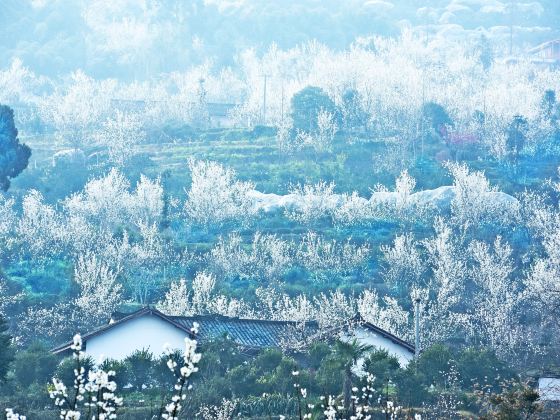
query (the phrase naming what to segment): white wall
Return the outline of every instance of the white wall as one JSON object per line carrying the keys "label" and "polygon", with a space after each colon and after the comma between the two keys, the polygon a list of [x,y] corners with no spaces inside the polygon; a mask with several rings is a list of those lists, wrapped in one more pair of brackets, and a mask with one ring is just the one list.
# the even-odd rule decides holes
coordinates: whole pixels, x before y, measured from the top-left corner
{"label": "white wall", "polygon": [[[360,344],[373,346],[377,349],[386,350],[389,354],[398,358],[400,366],[405,368],[413,358],[414,354],[400,345],[395,343],[387,338],[366,328],[360,326],[355,328],[354,328],[351,335],[345,335],[342,339],[346,341],[350,341],[356,339]],[[360,371],[363,361],[359,361],[357,367]]]}
{"label": "white wall", "polygon": [[85,351],[86,355],[92,356],[97,363],[101,358],[108,359],[122,360],[123,359],[137,350],[148,349],[157,357],[163,354],[163,348],[164,344],[169,343],[170,347],[174,349],[184,350],[185,344],[184,339],[187,335],[185,332],[175,327],[167,322],[156,316],[148,314],[125,322],[101,333],[91,338],[86,341]]}
{"label": "white wall", "polygon": [[560,401],[560,379],[558,378],[543,377],[538,379],[538,392],[541,400],[550,401]]}

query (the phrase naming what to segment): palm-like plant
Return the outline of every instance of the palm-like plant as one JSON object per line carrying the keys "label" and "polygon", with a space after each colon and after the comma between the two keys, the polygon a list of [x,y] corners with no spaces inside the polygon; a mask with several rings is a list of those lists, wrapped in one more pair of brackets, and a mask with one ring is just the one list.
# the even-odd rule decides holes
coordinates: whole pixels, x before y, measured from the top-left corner
{"label": "palm-like plant", "polygon": [[345,410],[348,411],[350,407],[352,384],[352,367],[369,352],[373,350],[374,346],[359,343],[356,338],[350,341],[337,340],[334,347],[335,351],[335,355],[339,358],[343,366],[343,372],[344,376],[343,381],[343,393]]}

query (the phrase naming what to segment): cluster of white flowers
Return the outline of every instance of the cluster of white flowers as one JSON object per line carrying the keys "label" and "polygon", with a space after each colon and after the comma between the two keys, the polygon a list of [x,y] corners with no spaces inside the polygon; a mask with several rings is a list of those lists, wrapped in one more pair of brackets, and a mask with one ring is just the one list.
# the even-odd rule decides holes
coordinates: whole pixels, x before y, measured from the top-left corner
{"label": "cluster of white flowers", "polygon": [[197,161],[191,158],[188,163],[191,174],[191,186],[187,193],[187,199],[184,206],[185,214],[194,222],[206,226],[221,224],[229,221],[242,222],[247,221],[256,214],[256,208],[249,194],[254,188],[254,183],[238,181],[234,171],[217,163],[208,161]]}
{"label": "cluster of white flowers", "polygon": [[118,110],[113,117],[109,117],[103,122],[102,127],[97,133],[97,139],[100,144],[108,148],[109,153],[109,157],[112,163],[118,167],[122,167],[128,158],[130,158],[134,151],[134,147],[143,140],[146,134],[143,128],[143,122],[139,115],[128,113],[124,113]]}
{"label": "cluster of white flowers", "polygon": [[362,197],[356,192],[338,194],[334,192],[335,184],[322,181],[315,184],[296,185],[291,188],[289,197],[291,204],[286,206],[285,214],[288,218],[302,224],[308,225],[328,218],[336,227],[365,226],[377,220],[392,220],[401,222],[424,221],[436,210],[436,204],[430,201],[430,191],[424,191],[417,194],[412,194],[416,183],[415,179],[405,170],[395,180],[395,191],[390,191],[384,186],[375,186],[369,199]]}
{"label": "cluster of white flowers", "polygon": [[242,300],[226,297],[225,295],[215,293],[214,289],[216,284],[215,276],[210,273],[204,272],[198,272],[192,282],[192,293],[188,290],[186,279],[181,279],[177,282],[172,282],[169,291],[165,293],[165,298],[156,305],[162,312],[172,315],[188,315],[212,313],[228,316],[236,316],[247,315],[251,313],[248,305]]}
{"label": "cluster of white flowers", "polygon": [[279,293],[271,288],[259,288],[256,292],[258,303],[258,308],[252,315],[262,319],[285,320],[297,321],[303,325],[309,321],[317,321],[322,331],[328,331],[346,324],[358,314],[366,321],[370,322],[405,339],[410,338],[411,329],[409,313],[400,306],[395,299],[387,297],[381,299],[375,290],[366,290],[357,296],[347,296],[339,290],[323,293],[311,298],[301,295],[291,297],[286,294]]}
{"label": "cluster of white flowers", "polygon": [[[0,225],[0,238],[6,236],[12,238],[4,243],[0,252],[13,251],[13,255],[24,255],[36,265],[57,258],[70,258],[90,252],[101,254],[104,258],[115,257],[115,229],[125,227],[139,233],[140,240],[136,247],[130,246],[130,253],[137,257],[133,261],[142,260],[142,249],[153,249],[153,228],[161,221],[163,212],[163,189],[159,180],[151,180],[142,175],[134,191],[129,192],[130,182],[118,171],[113,169],[105,176],[90,180],[81,191],[75,193],[55,205],[47,204],[41,193],[31,189],[22,200],[22,213],[19,218],[13,212],[12,200],[0,201],[0,215],[4,216],[3,221]],[[118,269],[116,260],[111,268]],[[128,263],[132,262],[130,257]]]}
{"label": "cluster of white flowers", "polygon": [[323,413],[325,417],[325,420],[336,420],[339,418],[338,415],[339,410],[343,410],[345,408],[339,405],[335,397],[329,395],[327,399],[323,396],[320,397],[322,402],[321,407],[323,409]]}
{"label": "cluster of white flowers", "polygon": [[483,172],[470,170],[465,164],[448,163],[447,167],[453,178],[453,185],[455,194],[451,204],[451,222],[464,231],[485,223],[491,223],[499,225],[511,225],[517,221],[519,209],[519,203],[514,198],[499,192],[496,187],[492,187]]}
{"label": "cluster of white flowers", "polygon": [[163,188],[159,179],[152,180],[142,175],[133,192],[130,183],[120,171],[114,168],[104,176],[90,180],[84,187],[82,191],[77,192],[64,200],[63,205],[69,219],[77,218],[101,227],[101,230],[113,229],[119,226],[133,226],[140,223],[150,225],[160,220],[163,210]]}
{"label": "cluster of white flowers", "polygon": [[0,193],[0,256],[4,256],[11,248],[14,244],[15,240],[12,233],[13,233],[17,221],[17,217],[14,209],[15,199],[4,197],[4,195]]}
{"label": "cluster of white flowers", "polygon": [[[186,336],[185,341],[185,348],[183,358],[183,362],[177,373],[178,364],[174,359],[175,352],[169,346],[165,346],[165,351],[169,357],[167,365],[171,372],[175,375],[177,379],[174,387],[174,391],[169,402],[165,405],[164,410],[161,415],[161,419],[172,420],[178,420],[182,409],[181,402],[186,399],[186,390],[190,388],[188,381],[192,374],[198,371],[197,365],[201,358],[201,354],[196,352],[197,348],[197,341]],[[199,325],[195,322],[191,330],[195,336],[198,332]]]}
{"label": "cluster of white flowers", "polygon": [[353,244],[350,239],[340,245],[336,240],[327,240],[323,237],[310,230],[302,239],[296,254],[296,261],[318,278],[328,275],[335,277],[350,273],[361,268],[365,265],[370,254],[370,248],[367,242],[360,245]]}
{"label": "cluster of white flowers", "polygon": [[114,311],[121,300],[122,287],[117,281],[117,273],[110,269],[106,264],[102,263],[96,255],[92,253],[79,256],[75,266],[75,273],[74,277],[80,288],[80,292],[79,297],[75,300],[75,304],[82,316],[86,317],[89,322],[96,324],[103,322],[107,314]]}
{"label": "cluster of white flowers", "polygon": [[197,415],[202,417],[203,420],[232,420],[234,417],[234,413],[238,405],[238,401],[234,399],[232,400],[226,399],[224,397],[219,405],[205,406],[201,407]]}
{"label": "cluster of white flowers", "polygon": [[375,378],[370,372],[365,375],[366,383],[361,390],[361,395],[358,395],[359,389],[358,387],[353,387],[351,397],[353,413],[350,415],[349,420],[369,420],[372,418],[373,404],[375,391],[373,385]]}
{"label": "cluster of white flowers", "polygon": [[241,236],[235,232],[225,237],[221,237],[208,255],[208,262],[211,268],[223,277],[257,278],[270,281],[275,280],[289,268],[293,262],[292,243],[284,240],[275,235],[256,232],[253,237],[250,250],[245,250],[243,244]]}
{"label": "cluster of white flowers", "polygon": [[[305,413],[304,407],[306,405],[302,403],[307,399],[307,388],[302,388],[298,380],[300,372],[296,370],[297,371],[292,371],[292,376],[295,381],[293,385],[295,389],[297,401],[298,401],[298,410],[299,418],[304,420],[307,419],[311,419],[311,413]],[[308,404],[305,408],[311,409],[313,408],[313,404]]]}
{"label": "cluster of white flowers", "polygon": [[6,411],[6,420],[26,420],[26,416],[18,414],[12,410],[14,409],[8,408],[4,411]]}
{"label": "cluster of white flowers", "polygon": [[299,242],[283,240],[275,235],[264,235],[258,232],[254,235],[250,250],[245,249],[241,236],[235,233],[229,235],[225,238],[221,237],[209,254],[208,261],[212,269],[224,278],[247,278],[270,282],[276,280],[289,269],[297,265],[309,271],[317,279],[321,279],[343,275],[358,271],[364,267],[370,254],[370,248],[367,242],[359,245],[354,243],[349,239],[341,243],[336,240],[329,240],[314,232],[308,231]]}
{"label": "cluster of white flowers", "polygon": [[394,240],[392,246],[384,245],[380,248],[383,254],[386,264],[385,268],[382,273],[385,283],[397,291],[402,291],[412,284],[417,284],[422,276],[426,269],[426,264],[422,259],[418,244],[414,239],[413,234],[406,234],[402,235],[397,235]]}
{"label": "cluster of white flowers", "polygon": [[74,394],[69,396],[68,387],[60,380],[54,377],[52,382],[53,388],[50,393],[50,398],[54,400],[54,404],[60,411],[60,418],[63,420],[80,420],[82,413],[80,406],[82,406],[91,413],[96,413],[97,420],[107,420],[117,418],[116,411],[123,403],[123,399],[116,396],[115,392],[117,387],[116,382],[111,379],[116,373],[113,371],[106,372],[99,368],[92,369],[87,374],[83,365],[84,354],[82,350],[82,337],[77,333],[73,338],[73,342],[70,347],[73,352],[73,356],[76,362],[76,367],[74,370]]}
{"label": "cluster of white flowers", "polygon": [[[494,62],[488,69],[472,51],[472,45],[445,40],[441,33],[427,41],[411,30],[404,30],[399,38],[358,39],[346,50],[331,49],[315,41],[283,50],[274,45],[259,57],[254,49],[244,50],[238,57],[239,71],[218,67],[215,72],[208,63],[142,83],[120,83],[114,80],[95,80],[80,71],[73,73],[68,83],[57,87],[52,94],[45,96],[39,86],[48,80],[34,75],[16,59],[9,68],[0,72],[1,97],[7,103],[20,101],[39,106],[41,119],[56,128],[58,136],[75,148],[88,146],[93,131],[114,114],[111,109],[111,98],[128,98],[152,104],[139,112],[138,119],[160,125],[173,121],[196,125],[201,116],[199,111],[209,96],[223,102],[242,102],[231,114],[237,122],[251,126],[262,122],[263,69],[274,76],[268,81],[266,123],[276,125],[290,125],[286,113],[286,105],[296,92],[307,86],[319,86],[342,108],[346,123],[349,111],[344,95],[350,86],[355,93],[350,109],[361,116],[353,129],[366,128],[378,138],[394,132],[405,141],[418,135],[417,121],[424,103],[432,101],[442,104],[452,117],[458,130],[466,130],[472,126],[474,111],[484,111],[484,121],[478,122],[480,142],[492,153],[498,136],[506,130],[513,115],[524,115],[531,122],[538,122],[542,93],[547,89],[559,90],[558,71],[535,67],[529,60],[514,64]],[[316,123],[325,128],[313,137],[329,136],[335,130],[332,116],[325,112]],[[116,34],[124,40],[123,45],[145,39],[146,30],[138,37],[123,36],[123,29],[111,22],[110,38]],[[85,14],[98,20],[99,6],[96,2]],[[545,137],[535,133],[531,140],[537,143]],[[99,44],[114,44],[114,40],[104,39]],[[202,90],[197,81],[207,80]],[[126,144],[127,138],[113,136]]]}
{"label": "cluster of white flowers", "polygon": [[85,392],[90,395],[90,402],[83,403],[85,407],[90,407],[97,410],[99,420],[107,420],[116,418],[116,409],[123,404],[123,398],[115,396],[115,392],[117,387],[116,382],[110,378],[116,376],[114,371],[105,372],[105,371],[99,369],[97,370],[88,371],[88,380],[85,386]]}
{"label": "cluster of white flowers", "polygon": [[115,86],[115,81],[96,81],[79,70],[71,74],[71,79],[63,91],[59,89],[50,96],[45,96],[37,100],[41,117],[56,128],[57,137],[61,143],[68,144],[75,149],[82,149],[90,145],[86,142],[91,138],[90,134],[97,124],[101,122],[103,115],[107,113],[110,107],[111,92]]}
{"label": "cluster of white flowers", "polygon": [[298,222],[305,224],[327,217],[334,211],[339,201],[339,196],[334,193],[335,184],[333,182],[329,183],[322,181],[316,184],[295,185],[291,187],[290,194],[294,196],[295,201],[300,204],[296,207],[286,210],[287,217]]}

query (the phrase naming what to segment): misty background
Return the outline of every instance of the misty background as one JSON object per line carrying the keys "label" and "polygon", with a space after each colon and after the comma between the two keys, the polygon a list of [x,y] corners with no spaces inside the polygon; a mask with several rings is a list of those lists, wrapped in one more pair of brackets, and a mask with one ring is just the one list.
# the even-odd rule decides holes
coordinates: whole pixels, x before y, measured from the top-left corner
{"label": "misty background", "polygon": [[408,0],[391,1],[381,0],[287,0],[277,1],[247,0],[119,0],[115,1],[51,0],[3,0],[0,16],[0,63],[6,64],[16,57],[35,73],[53,77],[79,69],[96,78],[149,79],[163,72],[183,71],[192,66],[209,62],[213,67],[236,66],[241,53],[251,47],[259,56],[274,43],[282,50],[310,41],[315,40],[333,49],[346,49],[358,39],[374,35],[398,36],[404,28],[432,40],[468,42],[485,35],[498,55],[508,55],[511,41],[514,53],[558,36],[558,23],[560,16],[557,0],[525,1],[473,0],[434,0],[430,1]]}

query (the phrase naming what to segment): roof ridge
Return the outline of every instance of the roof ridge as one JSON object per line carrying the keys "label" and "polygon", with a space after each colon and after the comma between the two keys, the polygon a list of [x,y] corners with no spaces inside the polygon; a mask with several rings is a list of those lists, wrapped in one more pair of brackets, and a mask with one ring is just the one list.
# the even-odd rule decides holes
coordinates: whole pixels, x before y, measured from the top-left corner
{"label": "roof ridge", "polygon": [[315,320],[303,321],[291,320],[267,319],[246,317],[237,317],[220,314],[196,314],[194,315],[185,315],[169,316],[175,318],[190,319],[213,318],[225,319],[237,321],[252,321],[266,323],[273,323],[282,324],[280,323],[289,324],[300,324],[298,323],[313,324],[318,322]]}

